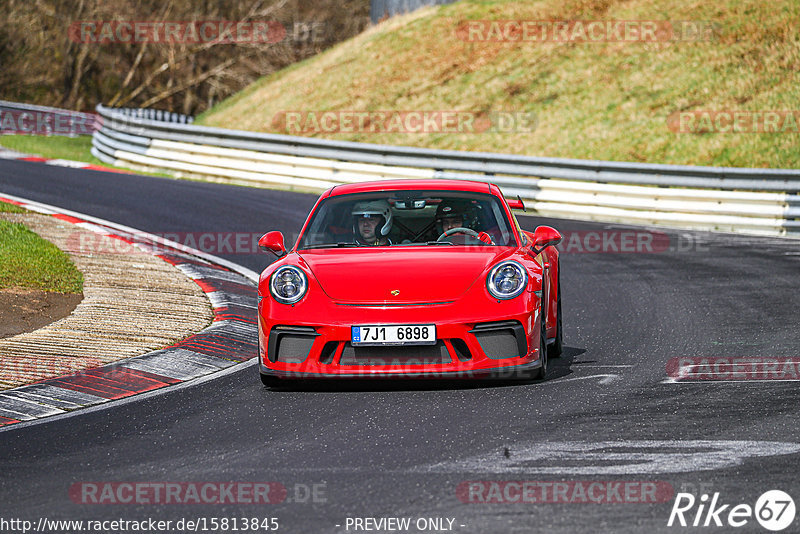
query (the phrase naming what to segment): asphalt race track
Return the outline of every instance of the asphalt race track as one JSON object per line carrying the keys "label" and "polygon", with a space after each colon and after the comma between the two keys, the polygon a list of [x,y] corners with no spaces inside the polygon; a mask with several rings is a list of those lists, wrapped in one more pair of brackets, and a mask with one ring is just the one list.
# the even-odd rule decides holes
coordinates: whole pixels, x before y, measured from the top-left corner
{"label": "asphalt race track", "polygon": [[[311,385],[298,389],[269,390],[262,386],[253,365],[214,380],[55,421],[0,431],[0,517],[38,522],[40,518],[74,520],[203,520],[211,533],[211,518],[277,518],[280,533],[366,532],[367,518],[410,518],[410,532],[767,532],[752,516],[742,528],[666,526],[678,492],[693,494],[698,503],[684,516],[691,525],[703,493],[730,506],[717,517],[724,523],[735,504],[754,506],[764,491],[776,489],[800,499],[800,408],[799,377],[786,371],[782,380],[668,380],[668,368],[673,358],[800,358],[797,297],[800,286],[800,246],[799,242],[666,230],[669,246],[653,251],[616,252],[612,250],[562,254],[565,356],[553,362],[546,382],[511,383],[411,382]],[[118,222],[150,232],[263,232],[276,229],[295,236],[316,197],[304,194],[61,168],[19,161],[1,161],[0,191]],[[287,491],[278,504],[169,504],[93,504],[74,490],[83,483],[133,483],[278,482]],[[546,221],[566,234],[604,236],[611,242],[626,232],[644,232],[630,227],[568,221]],[[218,254],[258,272],[272,259],[264,254]],[[604,502],[588,502],[573,491],[595,483],[603,490]],[[536,496],[519,499],[518,487],[501,481],[538,482]],[[656,498],[637,503],[637,487],[659,488]],[[532,230],[544,220],[521,216],[522,227]],[[800,531],[799,518],[785,532]]]}

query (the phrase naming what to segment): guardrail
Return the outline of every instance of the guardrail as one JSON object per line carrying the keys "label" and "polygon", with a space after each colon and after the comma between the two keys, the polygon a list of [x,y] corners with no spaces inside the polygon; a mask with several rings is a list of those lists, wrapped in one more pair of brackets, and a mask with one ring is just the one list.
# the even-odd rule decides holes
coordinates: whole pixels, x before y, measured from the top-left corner
{"label": "guardrail", "polygon": [[97,110],[103,119],[102,128],[94,134],[92,153],[106,163],[151,171],[165,171],[180,177],[201,177],[305,190],[320,191],[337,184],[395,178],[441,178],[486,181],[497,183],[508,197],[521,197],[532,211],[543,216],[784,236],[800,236],[800,170],[706,167],[581,160],[428,149],[348,142],[231,130],[141,118],[136,110],[119,110],[98,106]]}
{"label": "guardrail", "polygon": [[73,137],[81,135],[91,135],[100,128],[100,117],[92,113],[86,113],[51,107],[11,102],[0,100],[0,134],[51,135],[57,135]]}

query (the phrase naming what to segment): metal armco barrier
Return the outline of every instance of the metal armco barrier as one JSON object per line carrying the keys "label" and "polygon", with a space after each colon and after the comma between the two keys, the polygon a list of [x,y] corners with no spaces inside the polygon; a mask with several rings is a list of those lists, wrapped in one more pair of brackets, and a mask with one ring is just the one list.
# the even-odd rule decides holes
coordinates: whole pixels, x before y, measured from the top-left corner
{"label": "metal armco barrier", "polygon": [[139,110],[119,110],[98,106],[97,111],[103,119],[102,128],[94,134],[92,154],[106,163],[151,171],[166,171],[178,176],[211,178],[319,192],[336,184],[395,178],[441,178],[489,181],[498,184],[508,197],[521,196],[529,210],[543,216],[781,236],[800,236],[800,170],[707,167],[546,158],[370,144],[221,129],[140,117]]}

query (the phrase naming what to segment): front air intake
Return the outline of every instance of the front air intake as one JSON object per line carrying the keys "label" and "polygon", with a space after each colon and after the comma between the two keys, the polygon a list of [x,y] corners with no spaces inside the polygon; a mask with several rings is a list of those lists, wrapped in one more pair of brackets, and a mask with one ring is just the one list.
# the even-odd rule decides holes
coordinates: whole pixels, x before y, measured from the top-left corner
{"label": "front air intake", "polygon": [[268,343],[268,357],[270,361],[295,364],[303,363],[308,356],[315,339],[319,335],[312,327],[292,326],[281,326],[274,326],[270,332]]}
{"label": "front air intake", "polygon": [[524,329],[521,323],[517,321],[501,321],[489,323],[479,323],[470,331],[476,338],[485,354],[489,358],[495,360],[520,357],[527,354],[527,342]]}

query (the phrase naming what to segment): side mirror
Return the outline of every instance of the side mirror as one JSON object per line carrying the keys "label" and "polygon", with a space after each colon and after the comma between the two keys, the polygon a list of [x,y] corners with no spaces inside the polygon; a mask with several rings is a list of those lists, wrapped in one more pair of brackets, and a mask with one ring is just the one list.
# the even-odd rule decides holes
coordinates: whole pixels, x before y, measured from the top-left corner
{"label": "side mirror", "polygon": [[551,227],[547,226],[538,226],[534,233],[534,239],[530,249],[537,255],[543,251],[546,248],[550,246],[554,246],[561,242],[562,236],[558,231]]}
{"label": "side mirror", "polygon": [[286,249],[284,243],[284,238],[281,232],[277,231],[272,231],[265,234],[260,238],[258,243],[259,247],[262,251],[274,253],[277,257],[281,257],[286,254]]}

